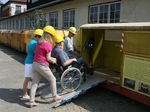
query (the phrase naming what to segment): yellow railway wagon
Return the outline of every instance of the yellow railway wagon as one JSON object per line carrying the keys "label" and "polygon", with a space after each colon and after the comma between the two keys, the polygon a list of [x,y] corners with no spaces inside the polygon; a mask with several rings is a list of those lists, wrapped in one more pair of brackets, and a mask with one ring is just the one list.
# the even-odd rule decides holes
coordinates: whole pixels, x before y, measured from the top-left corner
{"label": "yellow railway wagon", "polygon": [[2,44],[2,40],[3,32],[7,30],[0,30],[0,41]]}
{"label": "yellow railway wagon", "polygon": [[90,67],[97,67],[100,69],[95,70],[94,75],[98,76],[98,77],[107,79],[106,83],[103,83],[102,86],[122,94],[150,106],[150,22],[145,22],[141,23],[127,23],[93,24],[87,24],[80,26],[79,32],[78,33],[76,37],[76,43],[75,45],[78,50],[81,51],[81,56],[83,56]]}
{"label": "yellow railway wagon", "polygon": [[26,52],[26,43],[25,39],[27,38],[27,32],[30,30],[25,30],[23,31],[22,31],[20,36],[21,36],[20,46],[20,50],[23,52]]}
{"label": "yellow railway wagon", "polygon": [[[34,37],[34,30],[0,30],[0,41],[1,43],[11,47],[20,51],[28,53],[27,52],[28,48],[28,44],[30,40]],[[64,38],[68,35],[68,31],[66,30],[56,30],[56,34],[62,35]]]}
{"label": "yellow railway wagon", "polygon": [[9,36],[10,40],[10,43],[11,47],[20,51],[23,51],[21,50],[21,46],[22,42],[21,44],[22,37],[21,39],[21,33],[24,31],[20,30],[12,30]]}
{"label": "yellow railway wagon", "polygon": [[6,44],[4,45],[10,46],[9,33],[12,31],[10,30],[1,30],[1,43]]}

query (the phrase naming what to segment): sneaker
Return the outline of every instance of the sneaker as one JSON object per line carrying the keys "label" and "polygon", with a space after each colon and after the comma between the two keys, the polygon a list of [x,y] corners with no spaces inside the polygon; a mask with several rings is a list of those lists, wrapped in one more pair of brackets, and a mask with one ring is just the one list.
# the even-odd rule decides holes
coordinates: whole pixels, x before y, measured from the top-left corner
{"label": "sneaker", "polygon": [[30,108],[33,107],[38,106],[40,104],[38,103],[32,102],[29,104]]}
{"label": "sneaker", "polygon": [[23,98],[21,99],[29,100],[30,98],[30,96],[29,95],[25,95],[21,97]]}

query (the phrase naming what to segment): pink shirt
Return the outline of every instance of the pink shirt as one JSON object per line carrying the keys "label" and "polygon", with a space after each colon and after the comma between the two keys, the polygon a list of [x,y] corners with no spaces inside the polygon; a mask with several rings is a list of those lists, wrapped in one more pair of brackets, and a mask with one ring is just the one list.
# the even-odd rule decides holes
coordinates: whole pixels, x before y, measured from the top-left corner
{"label": "pink shirt", "polygon": [[46,54],[52,51],[52,44],[47,42],[45,42],[41,44],[37,43],[35,53],[34,61],[38,62],[42,62],[49,66],[49,63],[47,59],[46,58]]}

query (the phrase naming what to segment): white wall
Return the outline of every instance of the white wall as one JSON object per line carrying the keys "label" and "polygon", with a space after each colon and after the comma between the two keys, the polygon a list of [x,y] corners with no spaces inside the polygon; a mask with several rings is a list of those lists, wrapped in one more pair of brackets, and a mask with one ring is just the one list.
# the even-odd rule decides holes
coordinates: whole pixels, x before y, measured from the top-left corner
{"label": "white wall", "polygon": [[[63,10],[74,8],[75,8],[75,27],[78,28],[83,24],[86,24],[88,21],[88,11],[89,5],[100,4],[100,3],[104,3],[112,1],[113,0],[76,0],[68,2],[62,4],[53,6],[43,9],[43,12],[48,14],[46,16],[48,20],[49,18],[49,13],[52,12],[57,11],[59,12],[58,16],[59,20],[58,28],[61,29],[62,29],[62,25],[63,25],[62,21],[63,17]],[[49,21],[46,23],[49,24]]]}
{"label": "white wall", "polygon": [[27,9],[27,6],[23,4],[17,3],[11,3],[10,6],[12,8],[12,12],[11,12],[13,17],[14,14],[15,16],[16,6],[16,5],[21,6],[21,12],[24,12],[25,9]]}
{"label": "white wall", "polygon": [[[48,21],[47,24],[49,24],[49,13],[52,12],[58,11],[58,17],[59,21],[58,26],[59,24],[58,29],[62,29],[63,23],[63,10],[74,8],[75,10],[75,26],[77,29],[82,25],[88,23],[88,10],[90,5],[92,5],[104,3],[118,1],[116,0],[75,0],[67,2],[58,5],[52,6],[50,6],[41,10],[43,10],[43,13],[46,13],[46,17]],[[135,22],[149,22],[150,20],[150,0],[121,0],[121,14],[120,21]],[[25,14],[21,14],[23,15],[16,16],[13,18],[20,18],[22,16],[26,17]],[[29,15],[31,16],[34,15],[35,12],[34,11],[26,14]],[[22,9],[23,10],[24,10],[23,6]],[[14,7],[14,6],[15,5],[11,6]]]}
{"label": "white wall", "polygon": [[121,5],[122,5],[121,8],[122,6],[121,11],[121,21],[134,22],[149,22],[150,20],[150,0],[122,0]]}
{"label": "white wall", "polygon": [[[59,24],[58,28],[60,29],[62,28],[63,10],[74,8],[75,8],[75,27],[78,28],[83,24],[86,24],[88,21],[88,9],[90,5],[99,4],[104,3],[118,1],[116,0],[75,0],[73,1],[67,2],[62,4],[49,7],[45,9],[42,10],[47,13],[47,17],[49,20],[49,13],[51,12],[58,11],[59,13]],[[120,21],[133,22],[149,22],[150,20],[150,0],[121,0],[121,14]],[[50,21],[46,22],[49,23],[49,22]]]}

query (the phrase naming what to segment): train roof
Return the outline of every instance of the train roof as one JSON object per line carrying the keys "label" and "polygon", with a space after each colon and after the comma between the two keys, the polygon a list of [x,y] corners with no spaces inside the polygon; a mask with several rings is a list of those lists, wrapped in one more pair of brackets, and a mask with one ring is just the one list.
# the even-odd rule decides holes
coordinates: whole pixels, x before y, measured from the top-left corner
{"label": "train roof", "polygon": [[119,29],[117,30],[121,29],[119,30],[124,29],[150,29],[150,22],[137,22],[133,23],[104,23],[106,24],[102,23],[104,24],[99,23],[95,24],[85,24],[80,26],[80,28],[85,29]]}

